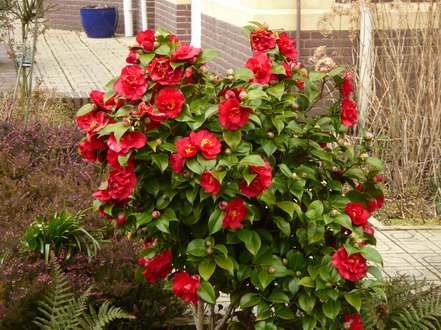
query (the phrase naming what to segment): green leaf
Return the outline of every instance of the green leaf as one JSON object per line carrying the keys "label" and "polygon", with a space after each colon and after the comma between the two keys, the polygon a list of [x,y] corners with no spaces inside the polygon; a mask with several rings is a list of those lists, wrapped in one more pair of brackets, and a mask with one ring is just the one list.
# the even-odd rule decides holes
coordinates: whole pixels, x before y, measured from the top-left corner
{"label": "green leaf", "polygon": [[274,216],[273,218],[278,228],[288,237],[290,236],[291,232],[291,228],[290,223],[285,220],[281,217],[277,216]]}
{"label": "green leaf", "polygon": [[282,319],[289,320],[291,320],[295,318],[294,314],[291,310],[284,308],[275,311],[276,316]]}
{"label": "green leaf", "polygon": [[263,157],[261,157],[257,155],[251,155],[244,157],[239,163],[253,166],[257,166],[266,167],[266,166],[262,158]]}
{"label": "green leaf", "polygon": [[236,80],[245,79],[245,80],[250,79],[254,79],[255,77],[253,71],[252,71],[249,69],[245,68],[241,68],[234,72],[234,77]]}
{"label": "green leaf", "polygon": [[169,228],[169,220],[165,219],[159,218],[156,223],[156,227],[161,231],[168,234],[171,234]]}
{"label": "green leaf", "polygon": [[219,52],[213,49],[204,49],[200,55],[202,59],[202,62],[208,62],[212,60],[220,54]]}
{"label": "green leaf", "polygon": [[86,104],[85,104],[77,111],[76,116],[78,117],[86,114],[94,110],[93,104],[89,103],[88,103]]}
{"label": "green leaf", "polygon": [[332,160],[331,154],[330,156],[327,152],[320,150],[315,150],[315,149],[310,151],[312,155],[313,155],[320,160],[325,162],[332,163],[333,159]]}
{"label": "green leaf", "polygon": [[322,305],[322,308],[324,315],[333,320],[336,318],[339,313],[341,309],[341,304],[339,300],[333,301],[335,300],[329,299],[327,302]]}
{"label": "green leaf", "polygon": [[[271,87],[267,89],[268,92],[275,97],[280,101],[283,94],[285,90],[284,84],[278,84],[276,85]],[[283,66],[282,67],[283,69]]]}
{"label": "green leaf", "polygon": [[228,271],[233,277],[234,275],[234,265],[232,261],[229,257],[226,257],[222,254],[217,254],[214,259],[217,265],[222,268]]}
{"label": "green leaf", "polygon": [[308,236],[308,240],[309,244],[316,243],[314,242],[319,242],[324,237],[325,229],[324,227],[320,227],[313,221],[312,221],[308,223],[308,230],[307,232]]}
{"label": "green leaf", "polygon": [[280,135],[283,130],[285,125],[284,124],[283,120],[279,118],[275,117],[274,116],[271,120],[273,124],[276,128],[279,135]]}
{"label": "green leaf", "polygon": [[169,163],[169,158],[167,154],[162,154],[152,154],[152,158],[154,163],[158,166],[161,171],[162,174],[167,167],[168,167]]}
{"label": "green leaf", "polygon": [[332,77],[337,75],[345,70],[345,69],[341,67],[338,67],[334,69],[327,74],[331,77]]}
{"label": "green leaf", "polygon": [[357,168],[351,168],[349,169],[343,173],[343,176],[347,177],[351,177],[352,178],[365,180],[366,179],[366,175],[365,174],[361,169]]}
{"label": "green leaf", "polygon": [[333,222],[334,222],[352,231],[353,227],[351,219],[348,215],[344,214],[338,214],[337,216],[333,218]]}
{"label": "green leaf", "polygon": [[246,308],[251,307],[256,305],[263,300],[259,293],[248,293],[244,295],[243,295],[240,300],[240,307],[242,308]]}
{"label": "green leaf", "polygon": [[283,164],[279,164],[278,167],[279,167],[281,171],[286,177],[291,178],[292,174],[292,172],[288,167],[287,165],[282,163]]}
{"label": "green leaf", "polygon": [[153,59],[155,57],[155,53],[143,53],[145,54],[141,54],[139,58],[140,61],[143,66],[147,66]]}
{"label": "green leaf", "polygon": [[383,276],[381,271],[378,267],[372,266],[368,266],[368,272],[378,279],[378,280],[382,281],[383,280]]}
{"label": "green leaf", "polygon": [[384,167],[380,159],[373,157],[367,157],[365,160],[365,164],[371,166],[380,171],[384,171]]}
{"label": "green leaf", "polygon": [[362,300],[358,295],[347,293],[349,294],[345,294],[344,296],[347,302],[354,307],[357,311],[358,312],[360,312],[360,309],[362,304]]}
{"label": "green leaf", "polygon": [[289,297],[279,289],[274,289],[273,291],[268,298],[271,302],[278,303],[284,303],[288,304],[290,301]]}
{"label": "green leaf", "polygon": [[262,141],[262,148],[265,152],[268,157],[271,157],[273,153],[277,150],[277,145],[275,141],[273,140],[265,139],[263,140]]}
{"label": "green leaf", "polygon": [[305,330],[313,330],[316,328],[317,320],[310,316],[304,316],[302,319],[302,329]]}
{"label": "green leaf", "polygon": [[314,288],[315,286],[314,280],[310,277],[306,276],[308,277],[305,277],[301,278],[298,284],[299,285],[306,287],[309,287]]}
{"label": "green leaf", "polygon": [[268,100],[269,98],[267,94],[263,91],[258,89],[254,89],[247,92],[248,98],[248,100],[260,99],[264,99]]}
{"label": "green leaf", "polygon": [[328,74],[324,73],[321,73],[312,71],[312,72],[309,73],[309,78],[311,82],[314,82],[322,79]]}
{"label": "green leaf", "polygon": [[296,208],[296,206],[300,208],[297,204],[291,201],[281,201],[283,202],[279,202],[275,205],[290,215],[291,218],[293,218],[293,215]]}
{"label": "green leaf", "polygon": [[205,281],[208,281],[214,272],[216,268],[216,264],[213,258],[209,257],[200,261],[198,265],[198,272]]}
{"label": "green leaf", "polygon": [[248,251],[254,256],[256,256],[260,248],[261,244],[261,239],[258,233],[254,231],[250,230],[243,230],[238,232],[238,235],[240,239],[245,245]]}
{"label": "green leaf", "polygon": [[191,157],[193,158],[187,158],[185,163],[188,168],[193,172],[200,175],[204,172],[204,170],[197,160],[196,157]]}
{"label": "green leaf", "polygon": [[223,219],[225,215],[225,213],[218,208],[210,215],[210,217],[208,221],[209,235],[211,235],[219,231],[223,228]]}
{"label": "green leaf", "polygon": [[197,293],[202,300],[211,304],[216,304],[216,297],[214,289],[210,283],[204,280],[200,280],[200,285],[197,290]]}
{"label": "green leaf", "polygon": [[299,297],[298,301],[300,308],[307,312],[309,314],[311,314],[315,305],[316,301],[316,298],[314,297],[309,296],[306,292],[302,292]]}
{"label": "green leaf", "polygon": [[383,261],[381,255],[375,248],[367,246],[362,246],[360,249],[360,254],[365,258],[370,261],[383,265]]}
{"label": "green leaf", "polygon": [[190,255],[198,257],[203,257],[207,256],[207,251],[206,253],[207,247],[206,249],[206,244],[205,240],[201,239],[194,239],[188,244],[186,252]]}
{"label": "green leaf", "polygon": [[234,152],[240,143],[242,139],[242,134],[241,130],[233,130],[235,131],[229,130],[224,130],[223,134],[223,138],[224,140],[229,146]]}

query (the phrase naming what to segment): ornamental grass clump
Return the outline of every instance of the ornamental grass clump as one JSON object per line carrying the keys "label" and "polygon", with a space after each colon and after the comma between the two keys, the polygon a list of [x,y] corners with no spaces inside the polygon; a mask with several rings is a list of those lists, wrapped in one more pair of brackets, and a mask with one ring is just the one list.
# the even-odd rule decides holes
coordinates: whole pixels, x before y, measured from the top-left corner
{"label": "ornamental grass clump", "polygon": [[[376,145],[372,135],[363,129],[359,146],[347,142],[347,130],[357,122],[356,103],[351,99],[352,75],[341,68],[330,69],[323,65],[318,72],[308,72],[298,61],[294,41],[283,32],[271,31],[265,24],[246,25],[254,54],[241,69],[228,71],[225,78],[209,73],[205,64],[218,53],[183,44],[168,31],[160,29],[155,33],[149,30],[139,33],[127,59],[129,65],[122,69],[121,74],[106,85],[106,92],[92,91],[92,103],[84,106],[77,112],[77,123],[87,135],[79,145],[80,152],[89,161],[110,167],[108,176],[94,193],[94,205],[106,218],[115,219],[119,228],[144,241],[146,246],[141,252],[136,277],[143,282],[163,282],[165,287],[193,306],[197,329],[203,329],[205,307],[211,311],[209,325],[213,329],[220,329],[228,320],[235,329],[270,329],[363,328],[359,315],[362,299],[374,291],[382,294],[381,272],[375,265],[383,262],[375,247],[374,231],[368,221],[372,212],[382,206],[381,174],[383,167],[380,160],[369,155]],[[217,316],[213,311],[220,293],[229,294],[230,304]]]}

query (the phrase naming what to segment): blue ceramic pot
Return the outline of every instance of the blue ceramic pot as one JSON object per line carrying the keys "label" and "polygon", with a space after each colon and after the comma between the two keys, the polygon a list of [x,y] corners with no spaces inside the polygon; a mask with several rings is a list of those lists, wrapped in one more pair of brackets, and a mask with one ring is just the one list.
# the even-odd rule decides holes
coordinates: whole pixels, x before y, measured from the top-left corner
{"label": "blue ceramic pot", "polygon": [[89,38],[108,38],[112,37],[116,29],[118,21],[118,12],[117,7],[83,7],[80,9],[81,23],[84,30]]}

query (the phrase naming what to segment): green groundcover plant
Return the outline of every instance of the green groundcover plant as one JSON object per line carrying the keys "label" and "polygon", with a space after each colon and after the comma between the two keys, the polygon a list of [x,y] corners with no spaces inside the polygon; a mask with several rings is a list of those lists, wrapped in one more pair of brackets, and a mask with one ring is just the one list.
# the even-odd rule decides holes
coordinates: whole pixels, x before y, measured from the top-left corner
{"label": "green groundcover plant", "polygon": [[[351,100],[352,76],[341,68],[329,68],[325,61],[316,72],[308,72],[298,61],[294,41],[284,32],[273,32],[265,25],[253,23],[243,29],[250,35],[250,44],[254,54],[240,70],[228,70],[225,77],[208,73],[206,63],[218,54],[213,50],[203,50],[181,42],[164,28],[154,32],[147,30],[139,33],[120,75],[106,85],[106,92],[92,91],[92,103],[84,106],[77,112],[77,122],[87,135],[78,147],[85,158],[109,167],[108,177],[93,194],[95,207],[105,216],[114,219],[119,227],[144,240],[145,248],[141,251],[136,277],[141,281],[154,282],[163,281],[165,289],[169,289],[193,306],[197,329],[203,328],[204,305],[211,307],[210,328],[220,329],[227,321],[232,329],[364,329],[359,314],[363,298],[374,291],[383,295],[381,273],[375,264],[382,264],[382,258],[375,248],[374,229],[367,223],[371,213],[382,206],[384,198],[380,188],[383,168],[380,160],[368,155],[375,145],[371,134],[363,130],[356,146],[346,133],[357,121],[356,103]],[[221,292],[230,295],[230,305],[217,316],[213,309]]]}

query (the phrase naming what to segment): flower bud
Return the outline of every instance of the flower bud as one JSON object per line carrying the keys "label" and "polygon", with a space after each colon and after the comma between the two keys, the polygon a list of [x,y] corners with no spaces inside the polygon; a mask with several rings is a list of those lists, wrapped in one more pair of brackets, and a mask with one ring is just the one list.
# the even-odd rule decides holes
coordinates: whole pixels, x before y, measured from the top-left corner
{"label": "flower bud", "polygon": [[155,38],[159,38],[157,37],[161,36],[161,33],[158,31],[157,30],[154,34]]}
{"label": "flower bud", "polygon": [[129,118],[124,118],[122,121],[122,125],[125,127],[127,127],[131,126],[131,123]]}
{"label": "flower bud", "polygon": [[183,174],[183,177],[187,179],[191,178],[191,172],[187,170],[184,170],[182,174]]}
{"label": "flower bud", "polygon": [[265,89],[269,88],[269,84],[264,84],[262,85],[264,89]]}
{"label": "flower bud", "polygon": [[156,141],[158,145],[162,145],[162,140],[158,138],[157,140],[156,138]]}
{"label": "flower bud", "polygon": [[350,146],[352,145],[348,142],[347,142],[342,143],[346,146]]}
{"label": "flower bud", "polygon": [[272,274],[277,270],[273,267],[272,267],[268,269],[268,273],[271,274]]}
{"label": "flower bud", "polygon": [[319,129],[321,128],[320,125],[315,125],[314,128]]}
{"label": "flower bud", "polygon": [[153,211],[152,213],[152,217],[155,219],[159,218],[161,215],[161,213],[160,212],[156,210],[157,211]]}
{"label": "flower bud", "polygon": [[330,212],[331,217],[336,217],[338,214],[339,213],[338,210],[334,209]]}
{"label": "flower bud", "polygon": [[211,247],[212,245],[213,244],[209,241],[206,241],[205,243],[206,247]]}
{"label": "flower bud", "polygon": [[116,219],[117,225],[121,226],[125,224],[126,222],[126,214],[124,212],[120,212],[119,214],[118,212],[117,221]]}
{"label": "flower bud", "polygon": [[226,78],[230,80],[234,80],[234,76],[232,75],[228,75]]}
{"label": "flower bud", "polygon": [[161,44],[157,41],[154,42],[154,47],[155,49],[159,47],[160,45]]}
{"label": "flower bud", "polygon": [[352,325],[350,321],[348,321],[344,323],[343,326],[344,329],[351,329]]}
{"label": "flower bud", "polygon": [[225,98],[228,99],[234,99],[235,97],[235,93],[232,91],[227,91],[225,94]]}
{"label": "flower bud", "polygon": [[247,92],[244,90],[242,90],[239,94],[239,98],[241,101],[245,101],[248,97]]}
{"label": "flower bud", "polygon": [[282,262],[284,265],[288,265],[288,260],[285,258],[283,258]]}
{"label": "flower bud", "polygon": [[295,275],[299,277],[300,275],[301,277],[302,272],[301,271],[297,271],[296,270]]}
{"label": "flower bud", "polygon": [[295,180],[295,178],[296,180],[298,176],[297,175],[294,171],[291,176],[291,179]]}
{"label": "flower bud", "polygon": [[368,140],[372,140],[373,138],[373,134],[369,132],[367,132],[365,136],[365,139]]}
{"label": "flower bud", "polygon": [[333,284],[329,282],[328,282],[324,285],[328,288],[332,288],[333,286]]}
{"label": "flower bud", "polygon": [[296,111],[298,109],[301,107],[297,104],[294,104],[293,107]]}
{"label": "flower bud", "polygon": [[228,203],[225,201],[220,201],[218,205],[221,210],[225,210],[228,206]]}
{"label": "flower bud", "polygon": [[274,137],[274,133],[269,131],[269,132],[266,133],[266,138],[269,139],[273,139]]}
{"label": "flower bud", "polygon": [[373,178],[373,182],[375,183],[379,183],[383,181],[384,177],[381,175],[375,175]]}
{"label": "flower bud", "polygon": [[363,153],[359,156],[362,158],[367,158],[369,156],[368,153]]}
{"label": "flower bud", "polygon": [[269,26],[266,22],[261,25],[267,30],[269,29]]}
{"label": "flower bud", "polygon": [[210,247],[209,246],[206,250],[207,254],[211,255],[212,253],[213,255],[213,249]]}
{"label": "flower bud", "polygon": [[144,121],[142,121],[145,126],[149,126],[151,122],[151,119],[147,116],[142,120]]}
{"label": "flower bud", "polygon": [[228,76],[232,76],[234,74],[234,70],[233,69],[229,69],[226,71],[226,75]]}
{"label": "flower bud", "polygon": [[308,177],[307,173],[303,172],[301,175],[302,178],[306,179]]}
{"label": "flower bud", "polygon": [[224,169],[224,167],[220,165],[217,165],[215,169],[216,172],[222,172]]}
{"label": "flower bud", "polygon": [[227,148],[223,151],[224,155],[231,155],[232,154],[232,150],[229,148]]}

